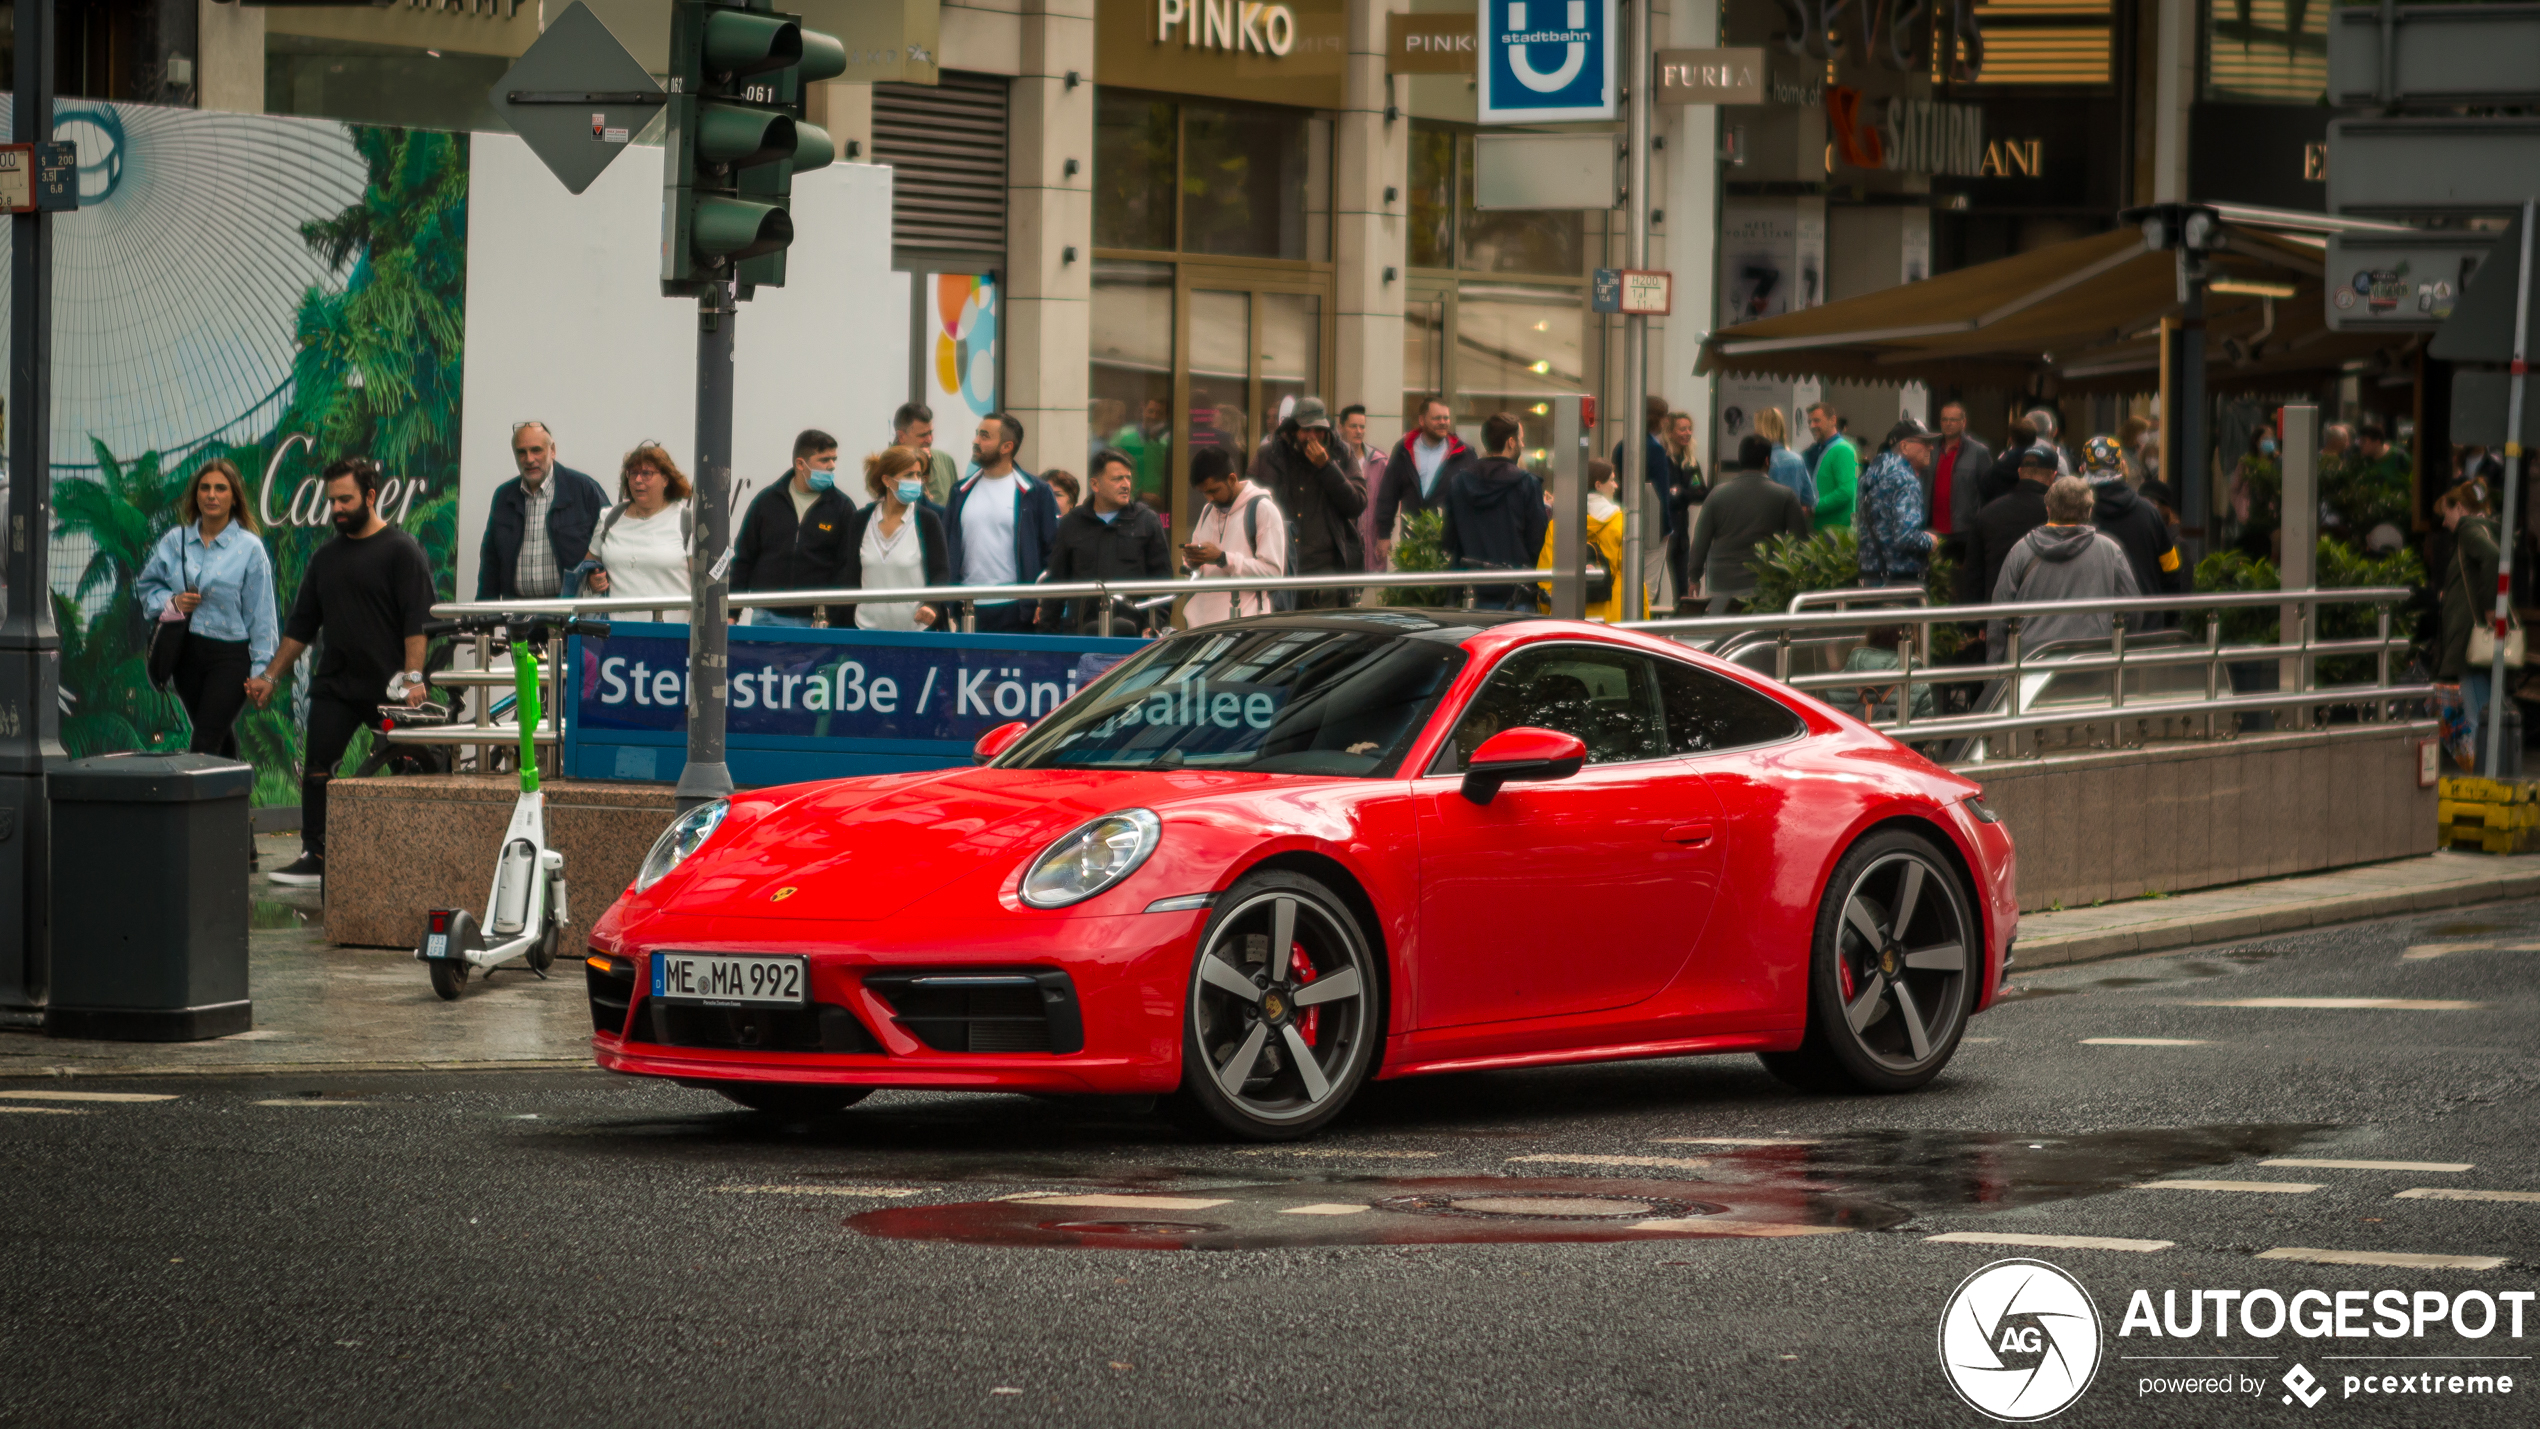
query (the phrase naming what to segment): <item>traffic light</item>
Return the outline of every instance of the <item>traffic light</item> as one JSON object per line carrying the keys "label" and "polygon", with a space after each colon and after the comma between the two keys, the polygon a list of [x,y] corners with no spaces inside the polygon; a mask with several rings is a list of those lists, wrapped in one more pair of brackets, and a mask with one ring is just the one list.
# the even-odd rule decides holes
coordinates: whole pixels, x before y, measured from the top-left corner
{"label": "traffic light", "polygon": [[666,152],[662,284],[665,295],[692,295],[706,284],[732,277],[746,287],[783,284],[785,250],[794,238],[789,206],[793,175],[834,161],[834,141],[805,118],[807,86],[845,72],[845,49],[835,37],[802,28],[798,17],[761,8],[765,0],[744,7],[703,0],[674,0],[671,90]]}

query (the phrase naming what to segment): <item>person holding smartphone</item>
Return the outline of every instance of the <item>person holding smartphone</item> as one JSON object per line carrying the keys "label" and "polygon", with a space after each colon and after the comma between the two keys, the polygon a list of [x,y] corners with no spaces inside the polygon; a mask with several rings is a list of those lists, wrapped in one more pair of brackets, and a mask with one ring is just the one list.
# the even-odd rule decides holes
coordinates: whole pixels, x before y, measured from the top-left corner
{"label": "person holding smartphone", "polygon": [[[1184,562],[1195,578],[1286,575],[1287,534],[1285,517],[1270,494],[1251,484],[1237,469],[1233,452],[1221,445],[1195,451],[1191,464],[1191,485],[1203,500],[1193,524],[1192,539],[1181,547]],[[1265,592],[1206,592],[1191,596],[1185,609],[1185,623],[1194,627],[1246,615],[1265,614],[1275,609],[1275,597]]]}

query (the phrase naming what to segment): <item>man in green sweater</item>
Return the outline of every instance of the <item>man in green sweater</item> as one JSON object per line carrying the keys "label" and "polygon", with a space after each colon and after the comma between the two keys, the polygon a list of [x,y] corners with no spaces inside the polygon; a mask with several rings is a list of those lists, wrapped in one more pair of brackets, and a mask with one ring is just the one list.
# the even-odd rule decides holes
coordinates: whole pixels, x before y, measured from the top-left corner
{"label": "man in green sweater", "polygon": [[1780,535],[1807,536],[1810,519],[1794,493],[1769,478],[1772,444],[1762,436],[1750,435],[1740,443],[1738,472],[1713,489],[1698,511],[1691,538],[1691,568],[1700,571],[1711,614],[1731,613],[1735,605],[1754,590],[1759,580],[1749,563],[1755,552]]}
{"label": "man in green sweater", "polygon": [[1801,456],[1809,464],[1818,499],[1813,511],[1813,528],[1819,531],[1845,529],[1852,525],[1858,480],[1859,460],[1858,450],[1838,430],[1838,415],[1831,405],[1820,401],[1808,410],[1807,418],[1811,432],[1818,440]]}

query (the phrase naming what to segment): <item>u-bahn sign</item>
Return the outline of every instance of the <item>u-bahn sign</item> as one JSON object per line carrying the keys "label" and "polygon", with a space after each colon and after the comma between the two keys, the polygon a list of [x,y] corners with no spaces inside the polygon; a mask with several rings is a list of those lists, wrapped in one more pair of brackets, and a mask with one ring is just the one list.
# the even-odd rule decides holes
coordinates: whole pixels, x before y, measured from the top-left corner
{"label": "u-bahn sign", "polygon": [[1618,113],[1618,0],[1479,0],[1478,123],[1491,124],[1614,119]]}

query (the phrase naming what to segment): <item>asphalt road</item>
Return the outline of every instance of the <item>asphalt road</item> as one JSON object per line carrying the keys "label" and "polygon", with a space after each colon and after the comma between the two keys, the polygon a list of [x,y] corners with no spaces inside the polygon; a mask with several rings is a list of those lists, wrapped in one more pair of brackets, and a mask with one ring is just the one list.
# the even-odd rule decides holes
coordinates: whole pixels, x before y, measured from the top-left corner
{"label": "asphalt road", "polygon": [[[1978,1394],[2017,1374],[2033,1411],[2095,1354],[2087,1384],[2057,1424],[2534,1424],[2540,1301],[2540,1226],[2540,905],[2521,904],[2017,977],[2025,994],[1980,1018],[1953,1069],[1923,1094],[1875,1100],[1797,1096],[1743,1057],[1468,1076],[1379,1085],[1321,1142],[1274,1152],[1189,1141],[1139,1106],[892,1094],[814,1124],[760,1119],[705,1093],[584,1072],[1,1082],[0,1424],[441,1425],[1980,1425],[1942,1365],[1942,1313],[1963,1280],[2008,1257],[2047,1261],[2081,1285],[2097,1328],[1971,1291]],[[2289,1301],[2293,1323],[2173,1336],[2122,1324],[2139,1289],[2146,1314]],[[2320,1263],[2318,1251],[2463,1258],[2425,1266]],[[2111,1246],[1944,1241],[1950,1235],[2105,1238]],[[2246,1000],[2326,998],[2424,1006],[2252,1006]],[[2511,1392],[2451,1392],[2453,1377],[2511,1376]],[[2265,1164],[2285,1160],[2413,1163],[2443,1169]],[[2385,1290],[2407,1330],[2375,1335]]]}

